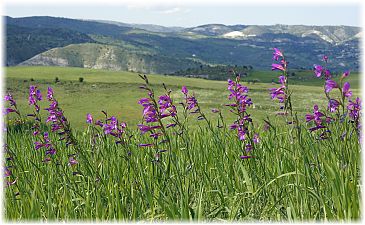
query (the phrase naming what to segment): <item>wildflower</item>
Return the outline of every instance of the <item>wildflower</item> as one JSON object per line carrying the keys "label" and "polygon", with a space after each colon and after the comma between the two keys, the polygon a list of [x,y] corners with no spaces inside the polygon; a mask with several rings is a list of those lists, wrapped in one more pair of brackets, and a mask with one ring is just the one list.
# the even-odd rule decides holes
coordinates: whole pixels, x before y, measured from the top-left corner
{"label": "wildflower", "polygon": [[285,89],[286,88],[284,85],[278,88],[270,88],[269,91],[270,89],[271,98],[273,99],[277,98],[281,104],[282,103],[284,102],[286,98]]}
{"label": "wildflower", "polygon": [[348,70],[344,72],[341,77],[341,80],[349,76],[350,72],[349,70]]}
{"label": "wildflower", "polygon": [[314,65],[314,72],[316,76],[317,77],[321,77],[323,69],[324,68],[320,65]]}
{"label": "wildflower", "polygon": [[337,100],[333,99],[330,99],[328,105],[328,109],[330,112],[334,112],[338,109],[340,104]]}
{"label": "wildflower", "polygon": [[260,142],[259,136],[256,132],[253,137],[253,142],[256,144]]}
{"label": "wildflower", "polygon": [[91,114],[89,112],[86,117],[86,121],[88,124],[92,124],[93,123],[93,119]]}
{"label": "wildflower", "polygon": [[31,87],[30,85],[29,91],[29,95],[28,99],[29,105],[34,105],[37,112],[39,112],[40,109],[38,104],[37,103],[37,102],[42,100],[42,96],[40,90],[36,88],[38,87],[32,85]]}
{"label": "wildflower", "polygon": [[249,152],[253,149],[251,144],[247,143],[245,147],[245,151],[248,152]]}
{"label": "wildflower", "polygon": [[349,82],[345,82],[342,89],[343,96],[347,97],[345,98],[350,98],[352,95],[352,91],[348,90],[350,89],[350,84]]}
{"label": "wildflower", "polygon": [[353,101],[349,100],[349,102],[347,106],[347,108],[349,111],[349,117],[355,121],[358,121],[360,116],[361,106],[361,99],[357,97],[355,101]]}
{"label": "wildflower", "polygon": [[281,51],[279,49],[275,48],[274,47],[273,60],[274,60],[278,61],[279,59],[279,57],[283,57],[283,55]]}
{"label": "wildflower", "polygon": [[272,64],[272,68],[273,72],[275,70],[285,71],[285,69],[282,65],[278,64]]}
{"label": "wildflower", "polygon": [[74,157],[73,157],[69,157],[69,166],[73,166],[79,163],[78,162]]}
{"label": "wildflower", "polygon": [[326,116],[326,115],[319,111],[318,105],[314,105],[313,110],[313,114],[306,114],[305,119],[306,117],[306,122],[308,123],[314,120],[315,126],[309,129],[312,132],[317,130],[326,128],[325,124],[323,123],[330,123],[332,120],[332,118]]}
{"label": "wildflower", "polygon": [[8,102],[9,102],[10,107],[6,108],[5,107],[4,114],[6,115],[10,113],[14,112],[20,116],[20,112],[18,111],[16,101],[15,101],[10,93],[9,93],[5,95],[4,100]]}
{"label": "wildflower", "polygon": [[252,157],[254,156],[245,155],[239,157],[242,159],[254,158]]}
{"label": "wildflower", "polygon": [[328,93],[332,90],[332,89],[337,88],[339,87],[337,83],[335,81],[331,80],[326,80],[325,85],[325,92]]}
{"label": "wildflower", "polygon": [[11,176],[12,174],[10,170],[7,168],[9,167],[5,167],[5,172],[4,176],[7,177]]}
{"label": "wildflower", "polygon": [[160,126],[148,126],[141,124],[139,124],[137,125],[141,132],[141,134],[143,134],[149,131],[156,130],[154,129],[159,129],[162,127]]}
{"label": "wildflower", "polygon": [[327,70],[324,70],[325,79],[327,80],[331,78],[332,78],[332,76],[330,70],[326,69]]}
{"label": "wildflower", "polygon": [[182,92],[185,96],[186,95],[188,94],[188,90],[186,86],[183,86],[182,88]]}
{"label": "wildflower", "polygon": [[152,144],[140,144],[137,146],[142,147],[150,147],[154,145]]}
{"label": "wildflower", "polygon": [[54,100],[53,99],[53,95],[54,93],[52,88],[50,87],[48,87],[47,92],[47,99],[50,101]]}
{"label": "wildflower", "polygon": [[214,108],[210,110],[214,113],[216,113],[220,112],[219,109]]}
{"label": "wildflower", "polygon": [[326,64],[328,61],[328,56],[324,55],[323,55],[322,59]]}

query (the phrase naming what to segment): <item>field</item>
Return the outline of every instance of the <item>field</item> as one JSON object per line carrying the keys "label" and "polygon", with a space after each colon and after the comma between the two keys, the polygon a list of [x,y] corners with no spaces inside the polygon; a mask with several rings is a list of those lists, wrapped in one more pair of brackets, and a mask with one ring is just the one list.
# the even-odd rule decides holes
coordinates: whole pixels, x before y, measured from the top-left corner
{"label": "field", "polygon": [[[11,172],[6,178],[11,184],[5,189],[5,218],[11,221],[38,220],[47,221],[71,221],[75,220],[98,221],[140,221],[309,221],[356,221],[361,219],[360,172],[361,162],[357,120],[344,115],[345,107],[337,109],[337,113],[327,111],[328,100],[324,94],[324,79],[314,77],[313,72],[303,72],[288,78],[293,116],[278,116],[280,104],[270,98],[268,89],[281,86],[270,82],[277,79],[278,72],[256,72],[252,76],[262,81],[258,83],[240,83],[249,88],[248,95],[254,103],[243,113],[233,114],[225,104],[233,103],[228,98],[227,82],[156,75],[148,75],[147,88],[153,88],[155,97],[166,94],[162,82],[173,91],[169,94],[176,106],[179,118],[184,120],[181,127],[166,128],[176,118],[171,116],[159,124],[159,137],[153,140],[147,134],[158,134],[153,130],[142,134],[136,125],[144,121],[143,111],[147,107],[136,103],[142,98],[150,98],[145,89],[138,88],[146,82],[134,73],[72,68],[46,67],[11,67],[6,69],[6,89],[16,101],[21,117],[14,113],[7,115],[8,126],[5,134],[7,165]],[[49,123],[44,123],[49,113],[43,109],[49,107],[50,102],[46,99],[48,87],[52,87],[58,103],[69,123],[59,120],[50,123],[62,123],[61,134],[52,131]],[[39,102],[41,123],[25,115],[34,113],[34,106],[27,105],[30,85],[36,85],[43,95],[43,100]],[[319,111],[334,119],[327,123],[319,114],[321,129],[310,132],[313,122],[306,122],[306,114],[313,114],[313,107],[317,103]],[[239,117],[242,121],[246,115],[251,115],[252,123],[245,121],[246,139],[240,141],[235,130],[228,127]],[[105,125],[114,119],[104,120],[111,116],[116,117],[122,133],[114,136],[94,123],[100,118]],[[47,141],[42,134],[47,131],[57,153],[47,155],[44,150],[46,145],[35,151],[34,141]],[[196,114],[189,113],[188,104],[181,91],[184,84],[189,91],[189,98],[193,92],[200,105],[191,105],[193,109],[200,107]],[[345,79],[350,82],[353,100],[360,95],[359,74],[354,73]],[[331,92],[332,98],[346,99],[336,89]],[[40,134],[32,135],[32,124],[39,124]],[[93,122],[86,123],[86,113],[93,115]],[[221,113],[212,113],[213,108],[219,109]],[[120,121],[126,122],[128,127],[124,128]],[[63,137],[70,145],[58,139]],[[333,79],[340,82],[340,75]]]}
{"label": "field", "polygon": [[[30,85],[36,85],[44,91],[50,86],[55,89],[61,104],[65,110],[66,115],[73,127],[82,129],[86,128],[85,119],[86,113],[102,117],[101,109],[132,125],[138,124],[142,117],[142,107],[136,104],[145,93],[138,88],[143,82],[136,73],[122,72],[112,72],[108,71],[76,68],[48,67],[11,67],[6,69],[6,89],[10,91],[19,102],[20,111],[26,114],[33,110],[27,104],[28,89]],[[185,85],[194,93],[208,116],[212,116],[211,108],[224,108],[227,100],[227,82],[190,78],[155,75],[149,75],[150,82],[155,88],[157,93],[163,93],[162,83],[166,84],[168,88],[172,89],[172,95],[178,101],[182,101],[181,86]],[[279,105],[274,103],[270,98],[268,89],[279,85],[271,83],[272,79],[277,80],[278,74],[274,72],[256,72],[251,79],[260,79],[263,83],[244,83],[250,90],[250,96],[254,104],[251,110],[253,118],[261,124],[266,116],[274,118]],[[313,72],[308,72],[301,76],[305,78],[302,82],[295,78],[292,85],[295,102],[293,106],[303,119],[305,114],[312,111],[312,107],[315,103],[322,107],[327,107],[327,100],[323,94],[323,79],[314,78]],[[359,84],[359,74],[355,73],[349,77],[349,81],[354,88],[353,91],[355,96],[360,96]],[[223,115],[233,122],[234,118],[227,110],[223,110]],[[59,77],[60,83],[55,83],[55,77]],[[78,82],[80,77],[85,78],[83,83]],[[48,107],[47,103],[41,103],[44,108]]]}

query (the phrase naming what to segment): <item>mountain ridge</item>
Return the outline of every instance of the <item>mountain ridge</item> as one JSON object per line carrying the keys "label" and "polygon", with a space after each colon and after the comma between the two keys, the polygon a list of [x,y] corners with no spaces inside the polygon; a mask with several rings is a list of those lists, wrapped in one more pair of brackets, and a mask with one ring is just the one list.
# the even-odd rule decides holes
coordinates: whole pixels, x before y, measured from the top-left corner
{"label": "mountain ridge", "polygon": [[[241,25],[207,24],[189,28],[176,27],[172,28],[150,24],[129,24],[113,21],[82,20],[58,17],[46,17],[38,16],[17,18],[5,17],[6,29],[12,29],[17,28],[19,32],[7,33],[7,65],[44,65],[75,66],[91,68],[98,67],[110,69],[132,70],[150,73],[171,73],[185,69],[189,66],[196,67],[203,65],[249,65],[257,69],[270,69],[272,47],[282,48],[292,60],[291,67],[295,69],[304,68],[311,68],[315,59],[320,60],[322,54],[330,55],[332,66],[338,70],[347,69],[358,70],[360,53],[359,42],[362,37],[362,31],[360,27],[346,26],[322,26],[288,25],[279,24],[273,25]],[[103,51],[96,51],[100,47],[113,49],[114,58],[108,57],[102,62],[91,60],[89,64],[86,61],[92,58],[100,58]],[[43,35],[49,33],[48,29],[58,29],[64,31],[64,36],[71,35],[71,39],[63,40],[57,45],[50,43],[58,43],[57,35],[48,35],[46,39]],[[14,46],[26,44],[30,46],[40,45],[39,50],[29,51],[26,55]],[[39,33],[33,33],[35,42],[27,42],[27,38],[32,29]],[[88,46],[90,53],[81,50],[83,46]],[[76,39],[79,35],[81,40]],[[39,43],[35,43],[38,39]]]}

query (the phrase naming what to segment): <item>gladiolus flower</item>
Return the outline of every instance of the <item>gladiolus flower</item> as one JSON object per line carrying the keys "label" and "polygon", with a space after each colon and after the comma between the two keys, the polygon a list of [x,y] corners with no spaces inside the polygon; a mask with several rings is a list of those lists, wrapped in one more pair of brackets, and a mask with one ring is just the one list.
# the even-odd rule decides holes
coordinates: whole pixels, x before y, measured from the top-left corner
{"label": "gladiolus flower", "polygon": [[339,87],[337,83],[335,81],[331,80],[326,80],[325,85],[325,92],[328,93],[332,90],[332,89],[337,88]]}
{"label": "gladiolus flower", "polygon": [[86,117],[86,121],[88,124],[92,124],[93,120],[92,116],[89,112]]}
{"label": "gladiolus flower", "polygon": [[273,72],[275,70],[285,71],[284,67],[282,65],[278,64],[272,64],[272,68]]}
{"label": "gladiolus flower", "polygon": [[350,98],[352,95],[352,91],[348,90],[350,89],[350,84],[349,82],[345,82],[343,86],[342,91],[343,95],[347,98]]}
{"label": "gladiolus flower", "polygon": [[314,65],[314,72],[317,77],[321,77],[323,69],[324,68],[320,65]]}

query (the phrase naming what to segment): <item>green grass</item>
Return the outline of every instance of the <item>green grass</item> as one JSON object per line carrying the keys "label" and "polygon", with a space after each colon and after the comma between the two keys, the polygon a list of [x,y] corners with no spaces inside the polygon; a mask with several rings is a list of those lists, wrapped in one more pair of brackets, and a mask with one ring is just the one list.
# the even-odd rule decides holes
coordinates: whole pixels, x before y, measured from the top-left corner
{"label": "green grass", "polygon": [[[85,117],[87,113],[102,117],[101,110],[107,111],[111,115],[115,115],[132,125],[136,125],[141,118],[142,107],[136,104],[140,98],[144,96],[144,92],[138,88],[143,83],[136,73],[74,68],[50,67],[11,67],[6,69],[6,89],[11,92],[19,103],[20,110],[25,114],[31,112],[31,108],[27,104],[28,89],[30,85],[36,85],[45,93],[48,86],[53,87],[73,127],[80,129],[85,128]],[[227,82],[190,78],[155,75],[149,75],[149,79],[159,93],[163,92],[162,83],[166,84],[168,88],[172,89],[173,96],[177,102],[182,101],[181,86],[185,85],[195,94],[203,109],[209,117],[214,116],[210,112],[210,108],[228,108],[222,105],[227,104]],[[259,72],[253,76],[269,83],[244,84],[250,88],[250,95],[254,104],[252,111],[252,117],[261,122],[267,116],[274,118],[279,105],[271,100],[268,89],[280,86],[276,84],[271,84],[271,80],[277,78],[277,73],[267,72]],[[323,87],[318,83],[324,80],[320,80],[314,85],[292,85],[293,91],[294,107],[302,119],[306,113],[312,112],[312,105],[317,104],[321,107],[327,107],[327,101],[323,93]],[[358,84],[359,75],[350,76],[351,84]],[[224,110],[224,116],[233,121],[232,117],[228,110]],[[353,89],[355,95],[360,96],[360,89]],[[60,79],[60,83],[54,83],[55,76]],[[78,82],[79,77],[85,78],[83,83]],[[42,106],[46,108],[48,106],[45,102]],[[31,77],[35,81],[30,81]]]}
{"label": "green grass", "polygon": [[[244,152],[244,145],[228,127],[217,129],[217,115],[210,113],[210,108],[217,107],[222,109],[227,127],[235,118],[221,105],[228,102],[226,82],[151,75],[149,79],[158,94],[162,94],[162,81],[173,90],[172,95],[177,103],[182,97],[180,91],[182,85],[187,85],[190,92],[194,92],[202,109],[211,119],[212,129],[208,129],[206,121],[197,121],[195,115],[189,115],[188,131],[178,136],[174,127],[168,130],[171,147],[167,144],[160,144],[158,149],[168,149],[161,156],[160,162],[154,162],[157,149],[137,147],[139,143],[151,143],[148,135],[140,135],[134,125],[141,119],[142,107],[137,104],[138,99],[147,95],[137,87],[143,83],[136,74],[123,72],[112,72],[72,68],[32,67],[18,67],[6,69],[6,86],[13,94],[23,115],[32,111],[26,103],[29,84],[35,84],[45,93],[47,85],[54,87],[55,95],[71,124],[77,144],[66,147],[64,142],[60,142],[55,134],[50,134],[58,152],[48,164],[42,162],[45,156],[44,150],[34,150],[34,138],[29,124],[17,123],[15,115],[9,115],[8,128],[4,139],[8,147],[5,156],[14,158],[6,162],[13,174],[8,179],[18,181],[5,189],[5,219],[9,221],[72,221],[76,220],[95,221],[211,221],[359,221],[361,217],[360,175],[361,161],[360,147],[354,125],[347,119],[343,122],[332,123],[328,127],[331,132],[328,139],[318,140],[319,133],[307,131],[311,125],[304,124],[304,114],[312,112],[313,104],[319,103],[321,111],[325,111],[326,103],[321,86],[292,85],[294,110],[298,112],[299,118],[298,130],[283,123],[284,118],[274,115],[279,105],[270,101],[267,88],[279,86],[268,83],[247,84],[255,107],[247,109],[255,121],[251,133],[260,133],[260,141],[250,153],[254,158],[243,160],[239,158]],[[126,145],[116,145],[114,138],[106,136],[101,132],[86,126],[86,112],[102,119],[101,109],[130,124],[125,137]],[[265,132],[262,120],[267,115],[274,126]],[[69,154],[75,154],[79,163],[73,167],[68,165]],[[95,131],[100,133],[92,146]],[[85,83],[78,83],[79,77],[85,77]],[[53,83],[56,76],[60,78],[60,83]],[[359,96],[359,90],[354,88],[354,94]],[[42,109],[48,106],[43,102]],[[36,81],[30,82],[30,77]]]}

